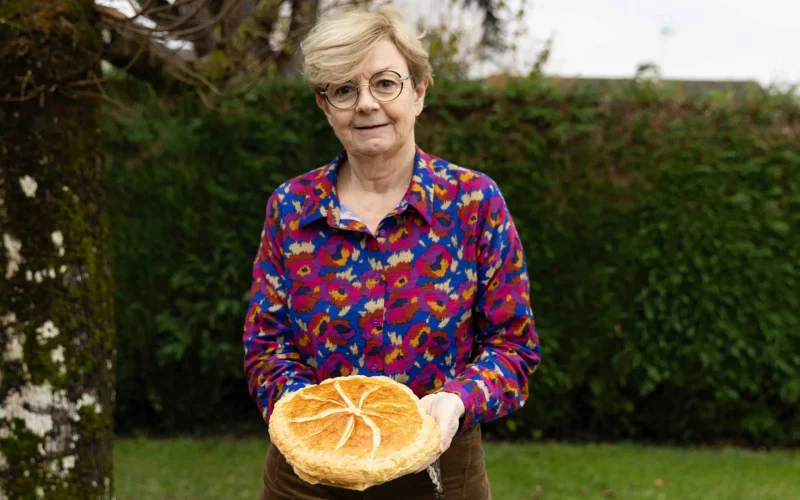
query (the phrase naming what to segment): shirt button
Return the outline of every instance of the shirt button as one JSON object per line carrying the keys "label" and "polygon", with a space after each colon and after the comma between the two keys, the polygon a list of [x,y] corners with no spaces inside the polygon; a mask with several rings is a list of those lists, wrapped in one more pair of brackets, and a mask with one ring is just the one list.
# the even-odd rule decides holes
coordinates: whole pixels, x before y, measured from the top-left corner
{"label": "shirt button", "polygon": [[373,319],[373,323],[372,321],[373,326],[378,326],[380,324],[380,320],[378,319]]}
{"label": "shirt button", "polygon": [[371,366],[371,370],[373,371],[377,371],[378,367],[376,363],[373,363]]}

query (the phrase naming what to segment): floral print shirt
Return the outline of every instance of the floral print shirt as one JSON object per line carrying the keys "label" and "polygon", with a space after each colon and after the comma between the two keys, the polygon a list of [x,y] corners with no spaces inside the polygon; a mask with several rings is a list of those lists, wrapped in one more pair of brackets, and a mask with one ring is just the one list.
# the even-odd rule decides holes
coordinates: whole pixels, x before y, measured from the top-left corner
{"label": "floral print shirt", "polygon": [[343,219],[335,187],[338,166],[347,158],[345,150],[327,165],[283,183],[268,199],[263,231],[253,270],[249,306],[244,329],[244,366],[251,394],[267,423],[277,400],[285,394],[332,377],[352,375],[386,375],[408,386],[420,397],[441,390],[459,394],[466,407],[460,430],[499,418],[521,407],[526,401],[528,377],[540,363],[540,350],[529,298],[529,279],[520,240],[503,197],[494,181],[482,173],[462,168],[417,149],[412,180],[402,202],[383,219],[374,235],[357,218]]}

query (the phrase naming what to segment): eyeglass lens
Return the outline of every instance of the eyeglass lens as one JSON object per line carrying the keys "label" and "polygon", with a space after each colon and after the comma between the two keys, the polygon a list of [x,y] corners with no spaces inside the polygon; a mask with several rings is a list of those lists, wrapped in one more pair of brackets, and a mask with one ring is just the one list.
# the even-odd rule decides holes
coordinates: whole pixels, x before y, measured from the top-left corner
{"label": "eyeglass lens", "polygon": [[[376,100],[383,102],[391,101],[398,97],[402,90],[403,84],[401,77],[396,73],[392,71],[385,71],[374,75],[370,80],[369,85],[369,91]],[[337,85],[330,85],[326,91],[326,94],[330,102],[336,107],[345,108],[353,106],[358,99],[359,89],[355,84],[351,82]]]}

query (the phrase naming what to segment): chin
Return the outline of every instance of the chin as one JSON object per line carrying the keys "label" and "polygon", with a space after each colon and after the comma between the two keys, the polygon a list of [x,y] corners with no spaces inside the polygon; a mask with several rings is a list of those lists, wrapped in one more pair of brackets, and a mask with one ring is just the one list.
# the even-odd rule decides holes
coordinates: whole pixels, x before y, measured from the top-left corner
{"label": "chin", "polygon": [[376,156],[384,154],[396,149],[396,145],[394,141],[376,140],[372,140],[356,144],[354,150],[363,155]]}

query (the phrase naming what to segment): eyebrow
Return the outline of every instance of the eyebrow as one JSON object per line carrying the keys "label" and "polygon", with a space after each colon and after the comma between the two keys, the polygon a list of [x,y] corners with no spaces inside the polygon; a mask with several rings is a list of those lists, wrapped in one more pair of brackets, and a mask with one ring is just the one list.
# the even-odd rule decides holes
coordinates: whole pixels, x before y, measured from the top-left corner
{"label": "eyebrow", "polygon": [[[372,72],[367,80],[368,80],[373,77],[372,76],[388,71],[392,71],[398,74],[400,74],[399,70],[391,66],[388,66],[381,69]],[[351,81],[355,81],[354,77]]]}

